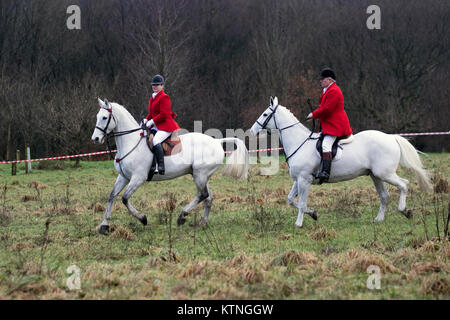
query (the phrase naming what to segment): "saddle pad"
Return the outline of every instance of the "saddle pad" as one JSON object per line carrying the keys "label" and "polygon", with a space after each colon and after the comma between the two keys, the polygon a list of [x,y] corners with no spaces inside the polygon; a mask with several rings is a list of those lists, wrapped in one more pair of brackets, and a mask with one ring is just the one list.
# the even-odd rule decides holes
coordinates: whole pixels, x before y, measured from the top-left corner
{"label": "saddle pad", "polygon": [[[353,135],[348,135],[350,136],[338,137],[333,144],[332,149],[332,161],[338,161],[342,156],[342,152],[343,148],[342,145],[345,144],[351,143],[353,140]],[[322,135],[321,135],[318,140],[316,144],[316,152],[320,159],[322,156],[322,144],[324,136]]]}
{"label": "saddle pad", "polygon": [[[172,133],[172,135],[162,142],[163,149],[164,151],[164,155],[167,156],[173,155],[181,152],[182,151],[182,147],[181,140],[177,135]],[[147,143],[151,151],[153,152],[153,140],[154,134],[152,133],[151,132],[147,139]]]}

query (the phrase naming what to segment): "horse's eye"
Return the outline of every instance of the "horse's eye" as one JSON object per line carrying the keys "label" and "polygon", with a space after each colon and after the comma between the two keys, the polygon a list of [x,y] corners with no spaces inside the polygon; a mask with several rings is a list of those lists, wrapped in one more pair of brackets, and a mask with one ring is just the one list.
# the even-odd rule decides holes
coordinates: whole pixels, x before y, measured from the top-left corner
{"label": "horse's eye", "polygon": [[264,112],[263,116],[267,116],[266,112],[265,114]]}
{"label": "horse's eye", "polygon": [[103,117],[103,120],[106,120],[107,118],[108,117]]}

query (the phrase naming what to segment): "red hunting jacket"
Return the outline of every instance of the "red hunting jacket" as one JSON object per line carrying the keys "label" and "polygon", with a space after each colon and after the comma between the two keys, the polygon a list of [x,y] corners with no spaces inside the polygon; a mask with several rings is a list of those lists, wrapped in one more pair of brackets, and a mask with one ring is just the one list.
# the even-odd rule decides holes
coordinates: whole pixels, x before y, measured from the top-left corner
{"label": "red hunting jacket", "polygon": [[322,92],[319,102],[319,106],[313,113],[313,119],[320,119],[322,130],[324,134],[340,137],[352,134],[352,130],[350,126],[348,117],[344,109],[344,100],[342,92],[335,82],[328,87],[324,95]]}
{"label": "red hunting jacket", "polygon": [[149,113],[146,118],[148,120],[154,119],[153,120],[158,130],[169,132],[173,132],[180,129],[179,125],[173,120],[177,117],[176,113],[171,112],[171,102],[169,96],[161,90],[154,98],[152,97],[150,98],[148,107],[149,109]]}

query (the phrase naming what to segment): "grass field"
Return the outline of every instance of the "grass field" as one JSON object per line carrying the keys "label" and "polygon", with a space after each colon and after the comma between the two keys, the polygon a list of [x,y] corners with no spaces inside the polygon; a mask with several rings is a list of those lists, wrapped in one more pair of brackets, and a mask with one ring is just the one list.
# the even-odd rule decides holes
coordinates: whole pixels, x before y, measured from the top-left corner
{"label": "grass field", "polygon": [[[409,220],[397,212],[398,190],[389,185],[391,199],[384,223],[373,223],[379,207],[378,197],[370,177],[363,177],[347,182],[312,187],[308,204],[320,214],[317,222],[306,215],[303,228],[299,229],[294,226],[298,210],[287,205],[287,195],[292,184],[285,162],[280,161],[281,168],[275,176],[258,176],[259,166],[252,165],[249,180],[237,181],[216,173],[209,183],[215,199],[211,211],[209,225],[205,227],[193,227],[194,222],[200,220],[203,209],[202,204],[189,216],[186,225],[176,227],[176,219],[182,207],[194,198],[195,188],[191,176],[186,176],[170,181],[145,184],[130,198],[133,205],[148,216],[149,224],[145,226],[128,214],[120,200],[116,202],[112,213],[111,232],[108,236],[98,234],[97,229],[103,218],[107,198],[117,175],[111,162],[81,162],[81,167],[73,168],[73,162],[47,162],[43,168],[25,176],[22,169],[17,176],[11,176],[11,167],[4,165],[0,167],[0,299],[450,299],[449,259],[450,245],[444,234],[445,221],[449,213],[449,186],[450,154],[433,154],[421,158],[434,177],[435,191],[428,194],[419,193],[416,179],[412,172],[400,168],[399,175],[411,181],[406,205],[415,214]],[[381,288],[373,290],[367,288],[368,269],[371,264],[381,269]],[[68,290],[67,280],[75,277],[66,271],[73,264],[79,268],[81,290]]]}

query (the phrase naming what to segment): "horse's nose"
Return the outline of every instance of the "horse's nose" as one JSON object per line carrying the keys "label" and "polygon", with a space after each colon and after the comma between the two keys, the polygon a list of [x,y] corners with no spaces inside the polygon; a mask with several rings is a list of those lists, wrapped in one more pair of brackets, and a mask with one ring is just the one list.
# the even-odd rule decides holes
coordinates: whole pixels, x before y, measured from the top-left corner
{"label": "horse's nose", "polygon": [[99,141],[99,137],[96,137],[93,139],[94,143],[98,143]]}

